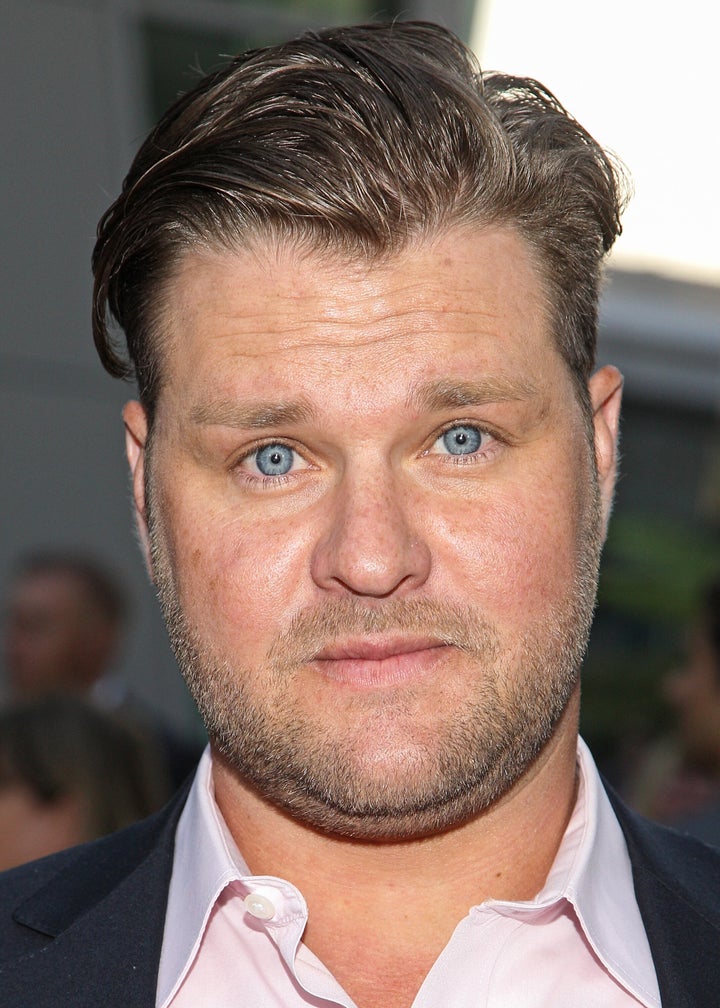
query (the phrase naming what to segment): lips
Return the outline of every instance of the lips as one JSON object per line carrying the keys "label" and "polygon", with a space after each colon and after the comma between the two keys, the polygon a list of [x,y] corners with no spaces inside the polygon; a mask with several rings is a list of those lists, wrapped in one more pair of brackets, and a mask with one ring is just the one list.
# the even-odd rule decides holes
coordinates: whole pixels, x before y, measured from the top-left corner
{"label": "lips", "polygon": [[380,637],[366,637],[336,642],[323,648],[317,655],[313,663],[321,674],[334,681],[359,688],[392,685],[421,678],[434,669],[437,663],[447,650],[447,646],[435,638],[416,636],[384,636]]}

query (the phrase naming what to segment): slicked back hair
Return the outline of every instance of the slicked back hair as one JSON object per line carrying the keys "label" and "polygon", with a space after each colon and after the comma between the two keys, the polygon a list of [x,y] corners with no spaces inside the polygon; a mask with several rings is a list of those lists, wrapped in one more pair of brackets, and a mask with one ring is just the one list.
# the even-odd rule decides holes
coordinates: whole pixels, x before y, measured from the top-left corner
{"label": "slicked back hair", "polygon": [[[151,422],[162,379],[163,320],[168,284],[187,250],[202,248],[238,250],[262,240],[297,242],[303,247],[369,259],[393,256],[414,242],[456,226],[512,225],[527,241],[545,288],[553,334],[587,408],[587,380],[595,363],[598,297],[602,260],[620,231],[623,175],[615,163],[542,85],[530,79],[480,72],[470,51],[450,32],[426,22],[393,22],[309,32],[290,42],[244,54],[203,79],[171,107],[138,152],[118,198],[101,219],[93,260],[95,279],[93,322],[95,342],[104,367],[116,377],[134,377]],[[126,334],[126,352],[118,349],[108,326],[108,310]]]}

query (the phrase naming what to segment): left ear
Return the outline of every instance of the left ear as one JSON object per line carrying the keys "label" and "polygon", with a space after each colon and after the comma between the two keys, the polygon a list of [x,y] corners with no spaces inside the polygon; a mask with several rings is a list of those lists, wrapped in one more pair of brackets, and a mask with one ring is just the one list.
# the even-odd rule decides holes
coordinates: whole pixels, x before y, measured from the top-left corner
{"label": "left ear", "polygon": [[588,385],[593,418],[595,455],[601,499],[603,522],[606,531],[611,511],[616,480],[619,433],[620,409],[622,396],[623,378],[617,367],[609,365],[601,368],[590,378]]}
{"label": "left ear", "polygon": [[145,496],[145,451],[148,434],[148,422],[146,413],[142,405],[136,401],[129,401],[123,409],[123,417],[125,428],[126,454],[130,469],[132,492],[135,507],[136,525],[140,544],[149,576],[154,581],[150,551],[150,543]]}

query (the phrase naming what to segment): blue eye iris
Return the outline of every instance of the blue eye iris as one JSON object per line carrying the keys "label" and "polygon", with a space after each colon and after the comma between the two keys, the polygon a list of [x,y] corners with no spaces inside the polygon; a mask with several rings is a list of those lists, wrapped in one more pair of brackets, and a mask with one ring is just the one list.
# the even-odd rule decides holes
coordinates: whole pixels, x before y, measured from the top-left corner
{"label": "blue eye iris", "polygon": [[291,448],[283,444],[269,444],[259,449],[255,454],[255,462],[260,473],[266,476],[281,476],[287,474],[292,469],[294,452]]}
{"label": "blue eye iris", "polygon": [[443,444],[449,454],[458,455],[472,454],[480,448],[482,440],[482,433],[476,428],[468,426],[457,426],[446,431],[442,437]]}

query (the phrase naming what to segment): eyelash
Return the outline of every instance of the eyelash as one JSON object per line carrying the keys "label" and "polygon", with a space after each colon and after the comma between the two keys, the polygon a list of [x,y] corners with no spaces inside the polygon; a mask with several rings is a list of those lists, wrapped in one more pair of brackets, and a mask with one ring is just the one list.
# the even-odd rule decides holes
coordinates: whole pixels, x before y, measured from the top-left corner
{"label": "eyelash", "polygon": [[[255,488],[268,489],[284,485],[297,476],[295,472],[275,475],[268,475],[257,472],[251,472],[243,467],[243,463],[259,453],[264,448],[276,445],[286,448],[307,462],[304,456],[291,442],[280,439],[271,439],[256,445],[242,455],[232,466],[232,470]],[[306,468],[314,468],[308,462]]]}
{"label": "eyelash", "polygon": [[[433,437],[428,448],[420,454],[424,457],[434,454],[442,458],[444,464],[459,466],[478,464],[484,461],[505,442],[498,434],[474,421],[466,420],[454,420],[441,428]],[[241,456],[232,466],[232,470],[254,487],[260,489],[271,489],[285,485],[298,476],[295,472],[276,475],[269,475],[250,472],[241,465],[264,448],[273,445],[285,447],[307,462],[304,456],[291,442],[278,439],[270,439],[255,446]],[[486,448],[482,446],[474,452],[463,454],[444,453],[440,452],[433,453],[431,449],[447,432],[459,427],[466,427],[477,431],[482,437],[491,439],[491,444]],[[306,469],[316,468],[308,462]]]}
{"label": "eyelash", "polygon": [[491,438],[490,446],[485,447],[481,444],[480,448],[473,452],[467,454],[437,453],[442,459],[444,464],[457,465],[469,465],[483,463],[489,454],[493,454],[503,445],[507,443],[499,434],[474,420],[456,419],[444,426],[433,438],[428,448],[422,453],[426,456],[432,454],[431,448],[448,432],[457,428],[469,428],[478,432],[482,438]]}

